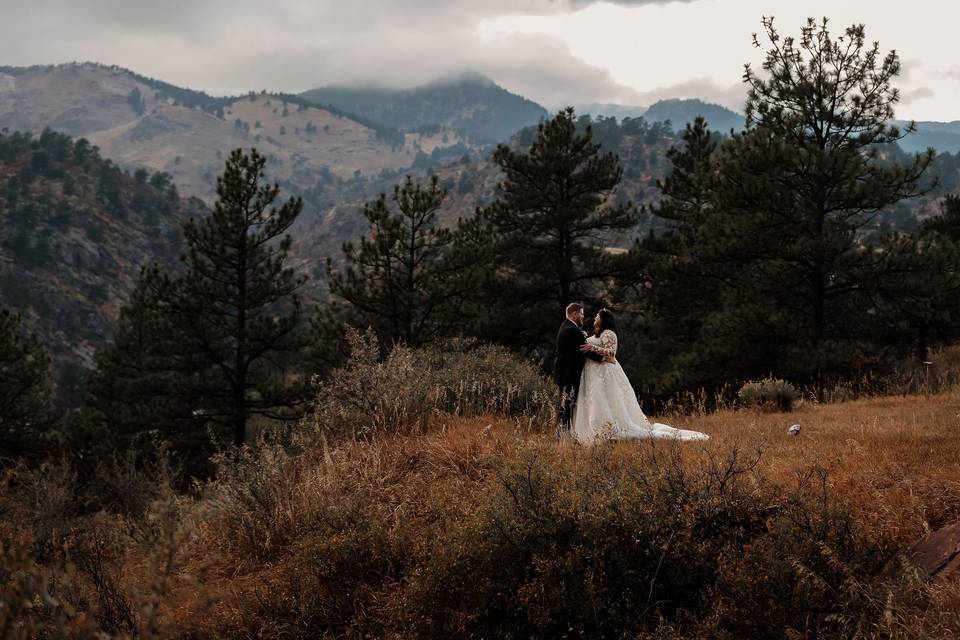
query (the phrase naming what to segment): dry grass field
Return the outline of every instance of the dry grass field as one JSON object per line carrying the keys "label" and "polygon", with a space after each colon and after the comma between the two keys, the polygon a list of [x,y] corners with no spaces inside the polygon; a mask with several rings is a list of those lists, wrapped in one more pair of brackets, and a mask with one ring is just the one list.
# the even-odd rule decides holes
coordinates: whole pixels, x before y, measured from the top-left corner
{"label": "dry grass field", "polygon": [[[621,637],[620,627],[605,627],[602,620],[641,620],[626,637],[954,638],[960,636],[960,577],[929,583],[902,558],[906,547],[926,532],[960,518],[960,389],[940,394],[873,398],[830,405],[803,404],[793,412],[722,411],[704,416],[665,416],[661,421],[710,433],[708,443],[626,442],[589,448],[557,443],[541,418],[436,416],[427,434],[381,435],[372,442],[353,441],[336,446],[314,439],[295,454],[270,445],[227,466],[192,499],[160,490],[142,516],[95,514],[62,543],[80,558],[61,566],[16,554],[49,532],[23,501],[4,494],[4,559],[74,604],[61,623],[78,638],[95,623],[117,636],[164,637]],[[695,580],[714,581],[689,603],[673,606],[697,586]],[[567,631],[551,628],[552,617],[572,610]],[[617,569],[638,557],[649,558],[626,571]],[[794,422],[803,426],[799,437],[786,434]],[[530,567],[513,575],[521,561]]]}
{"label": "dry grass field", "polygon": [[[431,563],[437,552],[431,545],[449,541],[449,533],[486,517],[491,495],[504,491],[506,469],[532,459],[575,476],[594,477],[598,468],[612,472],[679,462],[691,472],[728,465],[731,451],[739,451],[739,466],[748,467],[759,451],[759,462],[747,475],[746,484],[773,484],[785,491],[822,469],[829,491],[847,504],[869,543],[896,555],[929,530],[960,519],[960,392],[937,395],[877,398],[832,405],[805,405],[790,414],[724,411],[707,416],[665,419],[712,434],[709,443],[679,445],[662,442],[620,443],[588,449],[557,444],[552,435],[504,418],[451,418],[427,436],[388,436],[373,444],[356,443],[340,449],[309,452],[292,464],[295,470],[273,474],[273,517],[268,521],[249,520],[250,511],[225,509],[201,527],[187,549],[185,570],[206,587],[181,591],[166,604],[176,626],[215,636],[227,629],[239,635],[270,635],[278,619],[296,619],[289,606],[315,607],[297,598],[298,589],[336,601],[335,593],[357,577],[329,558],[336,547],[359,563],[385,555],[387,566],[402,559],[415,565]],[[887,587],[886,625],[863,632],[864,637],[955,637],[960,631],[960,582],[929,586]],[[402,621],[411,595],[403,580],[376,578],[386,567],[371,567],[360,594],[347,598],[366,628],[389,634],[383,620]],[[325,587],[316,583],[316,564],[323,556],[332,562]],[[800,437],[787,436],[787,428],[798,421],[803,426]],[[350,526],[330,528],[330,520],[347,517]],[[234,539],[226,540],[222,532],[232,530]]]}
{"label": "dry grass field", "polygon": [[[932,529],[960,519],[960,390],[942,394],[881,397],[827,405],[804,404],[789,414],[725,411],[681,421],[683,426],[707,432],[713,437],[706,449],[722,450],[738,444],[764,448],[759,471],[770,477],[785,481],[813,465],[820,465],[830,473],[832,488],[850,502],[864,525],[898,544],[907,544]],[[787,427],[796,423],[802,425],[799,437],[787,436]],[[690,450],[687,455],[694,460],[702,457],[703,452]]]}

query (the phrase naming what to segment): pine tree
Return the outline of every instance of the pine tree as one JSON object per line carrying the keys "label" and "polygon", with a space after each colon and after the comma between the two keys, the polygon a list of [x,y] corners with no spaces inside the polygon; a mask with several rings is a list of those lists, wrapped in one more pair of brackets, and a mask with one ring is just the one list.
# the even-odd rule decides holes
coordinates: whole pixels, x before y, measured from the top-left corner
{"label": "pine tree", "polygon": [[708,216],[705,251],[718,263],[736,266],[737,278],[727,280],[725,308],[707,321],[701,340],[711,357],[731,364],[724,374],[759,375],[773,370],[809,380],[839,375],[856,369],[883,365],[885,354],[881,344],[867,333],[870,323],[864,314],[875,313],[872,294],[886,274],[896,272],[895,244],[868,246],[863,239],[880,209],[923,193],[930,187],[923,179],[933,157],[932,150],[905,165],[884,162],[884,150],[914,129],[912,124],[902,131],[891,124],[900,92],[891,84],[901,68],[895,51],[880,59],[879,45],[866,46],[863,26],[852,26],[834,40],[824,22],[807,21],[799,41],[778,35],[771,18],[763,21],[769,45],[761,78],[747,65],[744,78],[750,87],[746,110],[748,130],[731,138],[717,152],[713,187],[714,215]]}
{"label": "pine tree", "polygon": [[616,154],[600,152],[600,144],[593,142],[591,126],[578,135],[574,109],[568,108],[550,120],[538,125],[536,137],[528,150],[520,152],[503,143],[496,148],[494,159],[504,173],[500,196],[493,204],[478,212],[478,216],[491,230],[497,263],[495,275],[487,287],[491,301],[498,305],[493,318],[505,321],[507,326],[492,329],[502,338],[517,341],[528,349],[545,344],[568,303],[574,300],[597,301],[602,299],[612,277],[627,270],[626,261],[603,246],[612,234],[628,232],[636,226],[639,214],[631,205],[609,206],[606,202],[622,179],[622,169]]}
{"label": "pine tree", "polygon": [[887,244],[896,244],[888,251],[897,258],[894,271],[881,281],[877,299],[885,308],[883,313],[876,314],[879,320],[877,331],[891,343],[903,343],[906,336],[911,340],[917,362],[927,361],[932,346],[955,343],[960,337],[960,197],[948,194],[941,203],[941,212],[924,220],[919,233],[908,236],[895,236],[884,239]]}
{"label": "pine tree", "polygon": [[216,423],[228,428],[236,445],[244,444],[248,419],[255,414],[288,419],[302,396],[290,379],[290,354],[304,345],[301,304],[296,292],[306,279],[286,264],[292,240],[287,233],[302,209],[301,198],[291,198],[278,207],[273,206],[280,188],[264,183],[265,158],[252,149],[249,155],[238,149],[232,152],[217,183],[218,198],[209,217],[189,220],[183,227],[188,251],[182,258],[184,273],[170,274],[154,268],[145,271],[132,301],[124,312],[116,343],[102,359],[96,391],[103,402],[153,397],[155,402],[127,413],[135,423],[144,419],[144,412],[156,410],[172,422],[194,419]]}
{"label": "pine tree", "polygon": [[37,449],[37,428],[45,426],[49,419],[48,408],[50,399],[49,378],[49,358],[39,339],[34,335],[24,333],[19,315],[5,309],[0,309],[0,456],[15,456]]}
{"label": "pine tree", "polygon": [[948,194],[941,203],[941,210],[938,215],[925,219],[922,224],[922,228],[925,232],[939,236],[945,240],[960,246],[960,196],[953,194]]}
{"label": "pine tree", "polygon": [[374,328],[383,344],[398,342],[417,345],[462,332],[466,321],[465,304],[474,287],[472,275],[475,255],[465,244],[461,235],[464,224],[455,230],[438,225],[437,214],[447,194],[434,175],[424,187],[408,176],[403,184],[395,186],[391,199],[397,212],[392,211],[385,194],[364,206],[363,214],[370,226],[370,232],[357,243],[347,242],[343,244],[343,267],[339,271],[328,258],[329,287],[332,294],[348,303],[353,323]]}
{"label": "pine tree", "polygon": [[176,365],[177,352],[171,348],[177,344],[175,336],[168,335],[169,323],[165,317],[172,294],[164,288],[173,283],[157,266],[142,269],[138,282],[127,303],[121,310],[111,344],[97,354],[96,368],[87,381],[85,407],[94,411],[99,423],[108,423],[106,430],[113,436],[115,446],[126,447],[138,434],[155,428],[173,442],[175,449],[180,449],[179,435],[199,430],[200,426],[194,423],[193,408],[178,384],[185,383],[189,388],[189,381],[180,374]]}
{"label": "pine tree", "polygon": [[703,254],[702,247],[711,240],[705,236],[705,222],[712,213],[713,156],[718,146],[718,134],[712,133],[703,117],[697,117],[682,133],[682,145],[670,147],[666,155],[672,166],[667,176],[656,184],[660,193],[659,202],[647,208],[653,217],[653,228],[639,245],[640,261],[650,285],[647,335],[642,352],[658,364],[652,369],[658,372],[658,386],[681,387],[700,386],[709,382],[703,369],[676,363],[698,342],[702,321],[720,305],[719,294],[723,270]]}

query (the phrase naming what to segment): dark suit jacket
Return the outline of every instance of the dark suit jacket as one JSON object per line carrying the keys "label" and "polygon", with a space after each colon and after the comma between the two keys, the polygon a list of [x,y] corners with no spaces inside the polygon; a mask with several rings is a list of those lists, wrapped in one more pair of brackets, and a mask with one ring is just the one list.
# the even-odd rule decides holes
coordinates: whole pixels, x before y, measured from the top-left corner
{"label": "dark suit jacket", "polygon": [[592,353],[581,353],[578,348],[585,343],[586,339],[578,326],[573,322],[565,319],[558,332],[554,376],[556,384],[561,388],[579,388],[581,373],[587,357],[599,362],[604,359],[600,354]]}

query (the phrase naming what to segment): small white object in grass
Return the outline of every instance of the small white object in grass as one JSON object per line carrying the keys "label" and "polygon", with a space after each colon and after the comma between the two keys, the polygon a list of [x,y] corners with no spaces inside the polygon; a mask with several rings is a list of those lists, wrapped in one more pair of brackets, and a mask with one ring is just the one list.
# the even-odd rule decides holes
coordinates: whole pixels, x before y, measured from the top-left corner
{"label": "small white object in grass", "polygon": [[801,428],[800,424],[795,424],[790,426],[788,430],[788,434],[795,436],[799,435]]}

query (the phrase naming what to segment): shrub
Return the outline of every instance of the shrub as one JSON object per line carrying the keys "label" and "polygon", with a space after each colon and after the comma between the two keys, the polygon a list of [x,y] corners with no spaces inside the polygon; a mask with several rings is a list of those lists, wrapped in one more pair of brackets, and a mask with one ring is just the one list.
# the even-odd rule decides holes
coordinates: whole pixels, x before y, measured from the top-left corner
{"label": "shrub", "polygon": [[291,621],[296,621],[294,638],[348,637],[359,631],[362,637],[389,637],[384,629],[399,623],[382,604],[382,594],[400,581],[412,568],[412,541],[408,536],[410,528],[390,526],[391,509],[377,504],[376,499],[363,491],[319,506],[316,515],[316,529],[292,546],[287,572],[281,578],[280,587],[263,594],[257,601],[257,610],[252,617],[254,637],[270,637],[274,630]]}
{"label": "shrub", "polygon": [[216,454],[213,460],[217,469],[216,477],[202,488],[206,499],[204,521],[213,522],[218,530],[229,531],[231,535],[217,538],[213,542],[224,552],[232,557],[263,561],[271,559],[296,536],[298,512],[290,506],[299,477],[294,473],[290,454],[280,444],[268,444],[261,441],[254,447],[244,447],[238,451],[229,451]]}
{"label": "shrub", "polygon": [[552,384],[542,376],[534,365],[519,358],[504,347],[460,339],[455,339],[425,350],[429,355],[435,384],[441,391],[438,395],[440,409],[449,413],[464,416],[495,414],[514,416],[535,416],[547,418],[552,416],[556,392]]}
{"label": "shrub", "polygon": [[395,345],[382,360],[379,344],[373,332],[362,334],[350,327],[346,332],[350,353],[347,363],[332,372],[327,381],[319,385],[313,418],[316,428],[333,437],[368,437],[382,432],[417,433],[425,431],[438,413],[470,416],[491,413],[538,418],[551,415],[554,390],[531,364],[523,362],[504,348],[463,340],[457,340],[416,350],[403,345]]}
{"label": "shrub", "polygon": [[876,609],[878,577],[890,555],[877,550],[854,528],[849,512],[826,492],[826,475],[814,468],[791,488],[772,487],[753,477],[757,458],[745,459],[735,448],[723,459],[712,459],[698,471],[685,470],[678,457],[651,457],[629,463],[599,454],[585,466],[549,464],[549,452],[531,450],[502,470],[500,491],[491,492],[487,509],[433,549],[433,555],[411,587],[409,619],[418,621],[420,637],[614,638],[639,637],[671,627],[686,637],[782,637],[790,629],[799,637],[848,638],[875,622],[883,608]]}
{"label": "shrub", "polygon": [[4,497],[0,502],[0,512],[10,511],[24,528],[32,533],[33,554],[41,562],[48,561],[58,553],[64,539],[72,527],[73,520],[82,512],[84,505],[80,504],[76,473],[66,459],[59,462],[45,462],[33,469],[21,462],[6,471],[0,484],[0,493]]}
{"label": "shrub", "polygon": [[314,423],[322,431],[335,437],[367,437],[383,431],[410,433],[422,431],[427,425],[438,399],[430,382],[429,365],[417,358],[413,350],[402,345],[395,346],[381,362],[379,342],[371,330],[365,336],[349,326],[346,332],[350,355],[345,365],[334,370],[327,381],[319,385],[314,411]]}
{"label": "shrub", "polygon": [[738,392],[737,397],[740,404],[746,407],[756,407],[770,410],[791,411],[795,402],[800,398],[800,394],[795,387],[782,379],[766,378],[761,380],[746,382]]}
{"label": "shrub", "polygon": [[76,574],[68,569],[52,576],[50,568],[39,565],[29,552],[30,544],[29,537],[23,533],[15,534],[0,529],[0,629],[4,638],[11,640],[25,640],[33,638],[94,638],[98,628],[96,622],[79,615],[72,598],[65,596],[65,591],[75,591]]}

